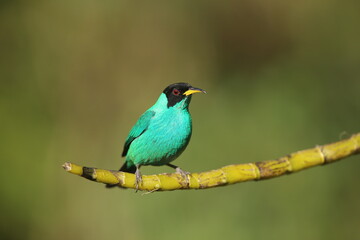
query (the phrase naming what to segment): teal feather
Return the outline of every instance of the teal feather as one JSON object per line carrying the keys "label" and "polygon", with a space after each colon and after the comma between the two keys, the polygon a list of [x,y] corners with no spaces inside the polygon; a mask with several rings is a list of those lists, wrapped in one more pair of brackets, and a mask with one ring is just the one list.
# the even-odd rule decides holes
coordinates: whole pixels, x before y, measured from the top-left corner
{"label": "teal feather", "polygon": [[155,105],[146,111],[139,119],[130,132],[125,145],[125,150],[127,145],[129,145],[126,157],[127,166],[136,165],[151,165],[158,166],[167,164],[177,158],[185,149],[190,139],[192,131],[192,122],[188,107],[191,97],[186,98],[170,108],[167,107],[167,100],[166,95],[162,93]]}
{"label": "teal feather", "polygon": [[150,110],[148,110],[141,116],[137,122],[133,127],[130,132],[125,142],[124,149],[122,155],[123,157],[127,155],[128,150],[133,140],[134,140],[140,136],[140,135],[146,131],[150,123],[151,118],[155,115],[155,112]]}

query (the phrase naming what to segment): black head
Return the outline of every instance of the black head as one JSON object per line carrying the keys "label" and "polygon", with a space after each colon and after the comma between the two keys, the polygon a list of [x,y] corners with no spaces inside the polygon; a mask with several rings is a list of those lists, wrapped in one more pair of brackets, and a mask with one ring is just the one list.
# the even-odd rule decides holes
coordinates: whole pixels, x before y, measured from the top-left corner
{"label": "black head", "polygon": [[167,106],[170,107],[174,106],[176,104],[186,98],[190,98],[191,94],[198,92],[201,92],[206,93],[204,90],[197,88],[192,87],[190,84],[186,83],[177,83],[169,85],[167,88],[165,88],[163,92],[166,96],[168,100],[168,102]]}

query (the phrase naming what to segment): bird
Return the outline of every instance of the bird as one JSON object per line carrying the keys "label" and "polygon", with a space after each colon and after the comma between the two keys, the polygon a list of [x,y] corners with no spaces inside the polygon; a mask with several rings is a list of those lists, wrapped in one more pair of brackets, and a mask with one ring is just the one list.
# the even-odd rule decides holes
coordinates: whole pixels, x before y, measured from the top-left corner
{"label": "bird", "polygon": [[[190,173],[183,170],[177,166],[170,163],[181,155],[186,148],[190,140],[192,133],[192,119],[188,109],[193,93],[207,93],[202,89],[194,87],[187,83],[180,82],[169,85],[163,90],[155,104],[142,114],[130,131],[127,137],[123,148],[122,157],[125,157],[125,161],[119,171],[131,173],[135,174],[136,180],[136,191],[142,181],[142,176],[140,171],[140,167],[149,165],[156,166],[161,166],[166,165],[174,169],[187,181],[187,175]],[[119,185],[116,184],[106,184],[108,189]]]}

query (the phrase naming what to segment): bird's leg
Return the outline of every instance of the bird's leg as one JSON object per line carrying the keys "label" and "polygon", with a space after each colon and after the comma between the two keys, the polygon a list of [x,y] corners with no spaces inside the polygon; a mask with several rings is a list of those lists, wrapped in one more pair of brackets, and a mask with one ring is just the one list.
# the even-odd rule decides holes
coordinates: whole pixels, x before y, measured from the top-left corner
{"label": "bird's leg", "polygon": [[187,176],[191,173],[183,170],[179,167],[175,165],[169,163],[166,165],[176,170],[176,173],[179,173],[182,177],[183,178],[184,178],[187,185],[189,185],[189,181]]}
{"label": "bird's leg", "polygon": [[136,170],[135,172],[136,180],[135,184],[136,188],[136,192],[138,191],[139,187],[140,183],[141,185],[142,180],[142,176],[140,170],[140,165],[136,165]]}

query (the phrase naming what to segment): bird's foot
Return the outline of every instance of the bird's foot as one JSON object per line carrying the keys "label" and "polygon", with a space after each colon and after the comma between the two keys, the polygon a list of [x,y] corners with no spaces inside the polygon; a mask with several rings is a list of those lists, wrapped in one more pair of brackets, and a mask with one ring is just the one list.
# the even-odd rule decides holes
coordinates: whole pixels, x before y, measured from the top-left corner
{"label": "bird's foot", "polygon": [[137,168],[135,174],[136,179],[135,180],[136,193],[139,189],[140,184],[141,186],[142,180],[142,176],[140,171],[138,167]]}
{"label": "bird's foot", "polygon": [[186,185],[189,186],[189,180],[188,175],[190,175],[190,172],[185,171],[183,170],[179,167],[176,168],[176,173],[179,173],[185,181]]}
{"label": "bird's foot", "polygon": [[190,174],[191,173],[183,170],[179,167],[175,165],[169,163],[166,165],[176,170],[176,173],[180,174],[181,176],[185,181],[186,186],[188,187],[190,183],[189,181],[189,177],[188,177]]}

